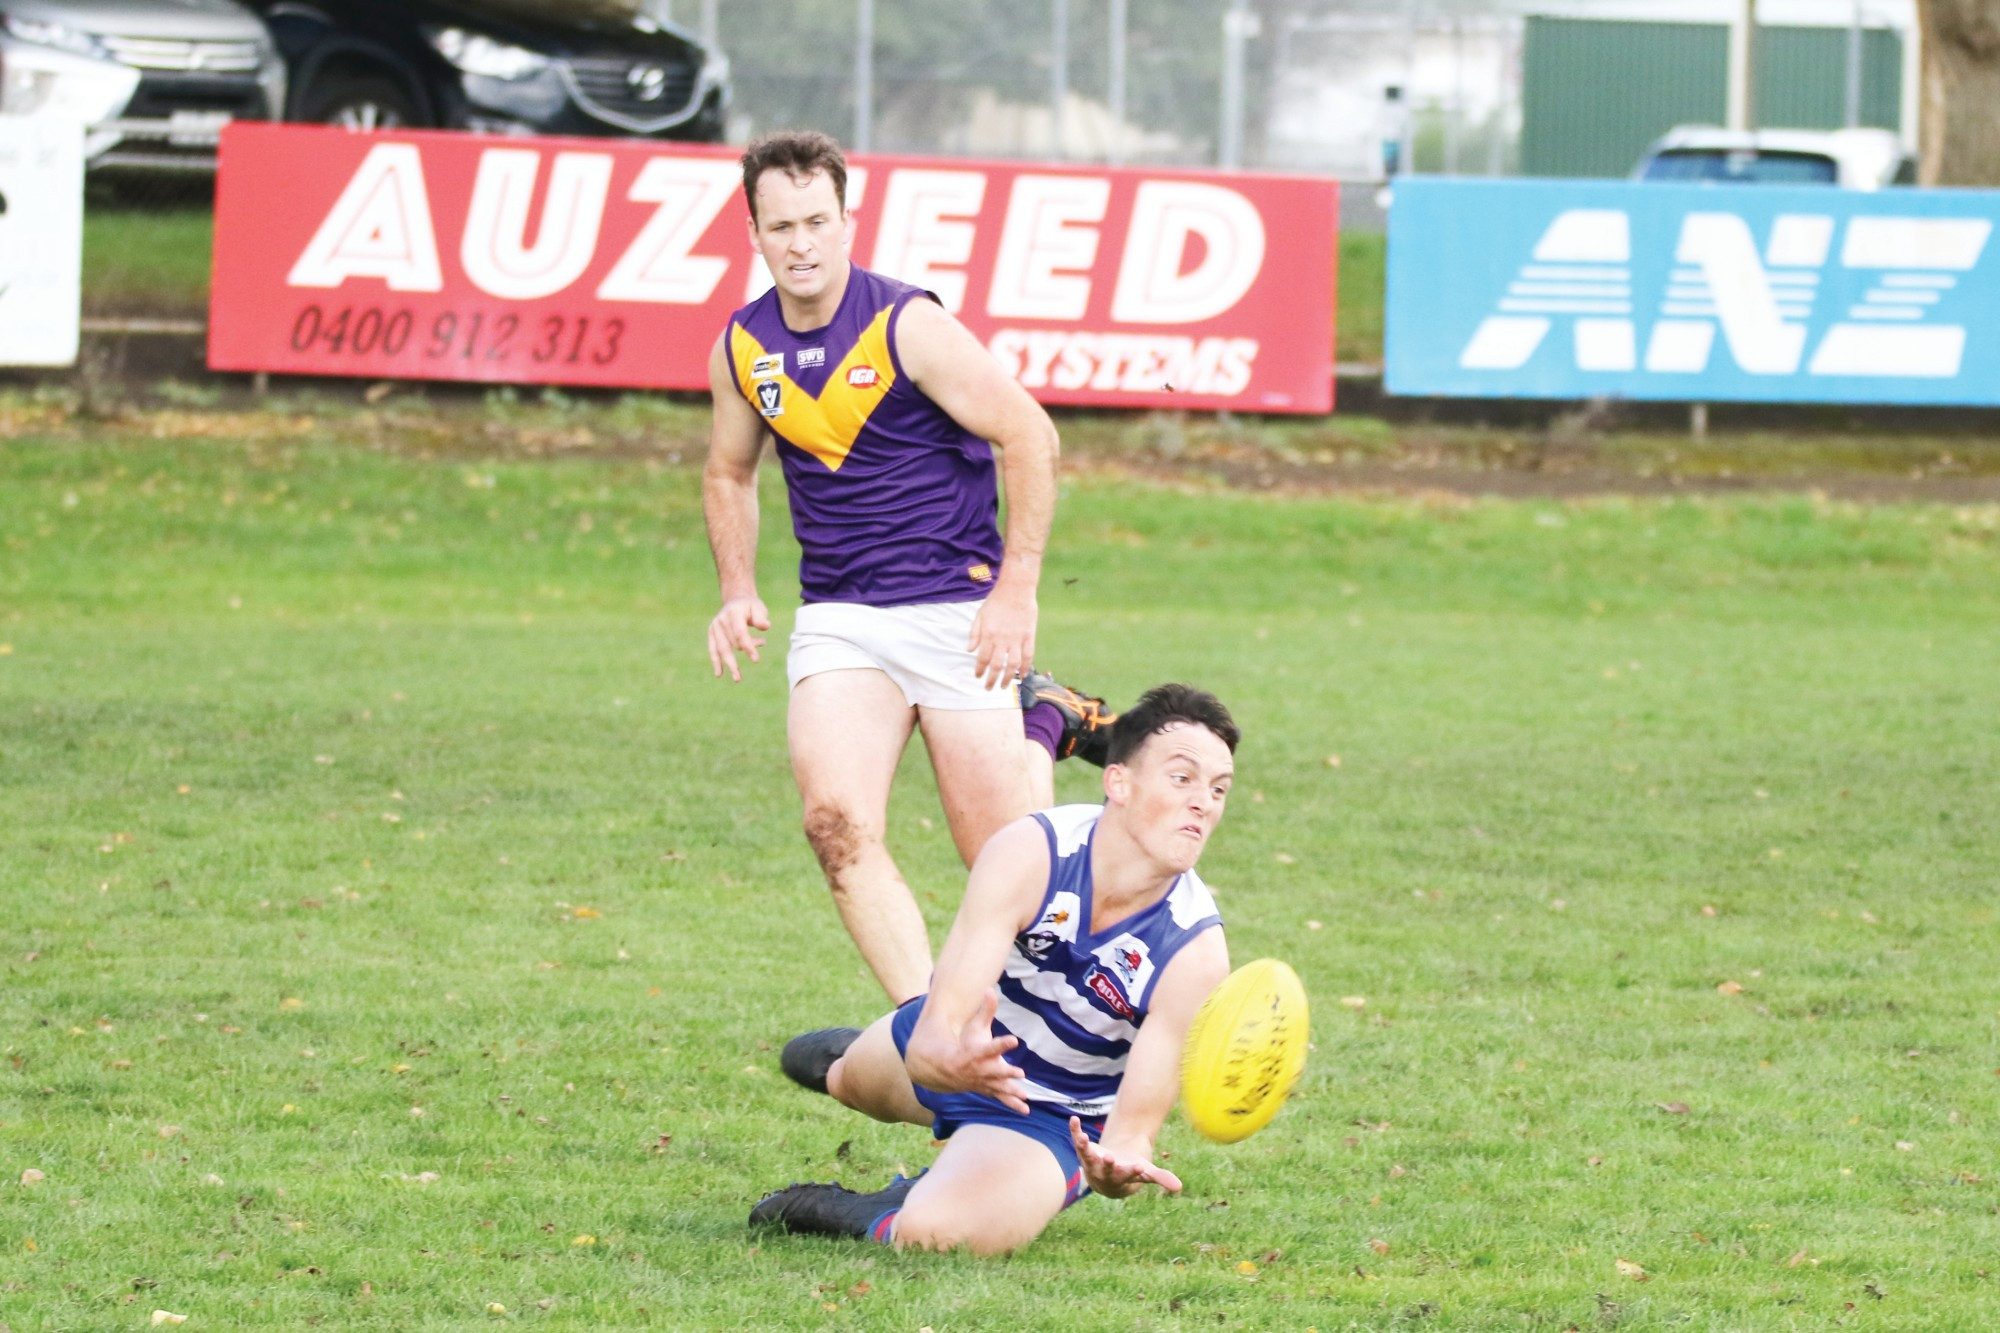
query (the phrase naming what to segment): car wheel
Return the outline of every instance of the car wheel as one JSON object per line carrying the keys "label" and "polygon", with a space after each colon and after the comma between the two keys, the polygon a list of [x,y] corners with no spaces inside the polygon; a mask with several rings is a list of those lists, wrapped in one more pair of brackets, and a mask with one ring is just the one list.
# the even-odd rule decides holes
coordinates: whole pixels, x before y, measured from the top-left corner
{"label": "car wheel", "polygon": [[302,108],[300,118],[308,122],[338,126],[358,133],[420,126],[424,122],[412,98],[401,86],[386,78],[363,76],[337,76],[317,84]]}

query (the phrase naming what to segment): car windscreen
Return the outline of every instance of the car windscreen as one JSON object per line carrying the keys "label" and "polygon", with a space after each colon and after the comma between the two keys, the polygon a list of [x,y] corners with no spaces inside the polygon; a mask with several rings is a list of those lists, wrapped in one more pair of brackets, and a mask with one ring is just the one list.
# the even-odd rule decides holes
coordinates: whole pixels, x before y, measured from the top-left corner
{"label": "car windscreen", "polygon": [[1640,178],[1647,181],[1770,184],[1833,184],[1837,182],[1837,164],[1827,156],[1806,152],[1734,149],[1677,149],[1662,152],[1648,162]]}

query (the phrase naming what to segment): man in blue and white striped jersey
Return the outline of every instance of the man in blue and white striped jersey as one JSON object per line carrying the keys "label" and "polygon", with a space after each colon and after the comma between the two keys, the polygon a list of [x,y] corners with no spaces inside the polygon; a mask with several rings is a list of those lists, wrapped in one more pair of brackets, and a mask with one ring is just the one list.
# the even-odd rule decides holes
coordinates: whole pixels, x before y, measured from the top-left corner
{"label": "man in blue and white striped jersey", "polygon": [[1181,1046],[1201,1002],[1229,973],[1227,946],[1213,899],[1193,869],[1227,802],[1239,731],[1216,697],[1186,685],[1152,689],[1111,728],[1102,805],[1057,806],[1006,825],[981,850],[928,992],[862,1030],[829,1029],[795,1038],[783,1053],[787,1075],[879,1120],[925,1125],[946,1145],[931,1170],[868,1194],[825,1183],[793,1185],[762,1200],[750,1222],[805,1233],[867,1237],[901,1246],[1006,1253],[1034,1239],[1060,1211],[1089,1191],[1122,1198],[1150,1184],[1178,1193],[1180,1180],[1152,1161],[1155,1139],[1178,1094]]}

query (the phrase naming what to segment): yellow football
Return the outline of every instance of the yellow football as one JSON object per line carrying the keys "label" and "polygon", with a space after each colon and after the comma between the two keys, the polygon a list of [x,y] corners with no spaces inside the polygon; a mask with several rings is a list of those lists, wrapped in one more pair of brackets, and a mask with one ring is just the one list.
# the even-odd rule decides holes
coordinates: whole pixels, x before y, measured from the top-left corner
{"label": "yellow football", "polygon": [[1211,993],[1198,1012],[1186,1039],[1180,1071],[1185,1116],[1200,1135],[1217,1142],[1238,1142],[1264,1127],[1281,1108],[1305,1066],[1309,1031],[1308,1000],[1294,969],[1275,959],[1258,959],[1235,970]]}

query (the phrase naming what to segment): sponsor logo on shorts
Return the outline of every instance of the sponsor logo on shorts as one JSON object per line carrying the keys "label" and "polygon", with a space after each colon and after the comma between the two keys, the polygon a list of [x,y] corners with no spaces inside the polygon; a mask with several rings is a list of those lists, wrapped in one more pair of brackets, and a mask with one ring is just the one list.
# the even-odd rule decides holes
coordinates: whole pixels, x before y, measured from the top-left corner
{"label": "sponsor logo on shorts", "polygon": [[782,389],[776,380],[765,380],[757,383],[756,391],[760,413],[766,418],[774,418],[783,414]]}
{"label": "sponsor logo on shorts", "polygon": [[796,351],[796,365],[802,369],[823,366],[825,361],[825,348],[803,348]]}
{"label": "sponsor logo on shorts", "polygon": [[852,367],[847,374],[847,383],[851,388],[868,388],[877,385],[880,377],[874,367],[865,365]]}
{"label": "sponsor logo on shorts", "polygon": [[751,363],[750,376],[754,380],[775,378],[783,374],[783,353],[759,356]]}
{"label": "sponsor logo on shorts", "polygon": [[980,583],[986,583],[992,581],[992,572],[990,566],[984,563],[980,563],[968,567],[967,572],[969,577],[974,581]]}
{"label": "sponsor logo on shorts", "polygon": [[1086,979],[1086,986],[1122,1018],[1130,1019],[1135,1016],[1131,1005],[1118,985],[1102,968],[1093,968]]}

